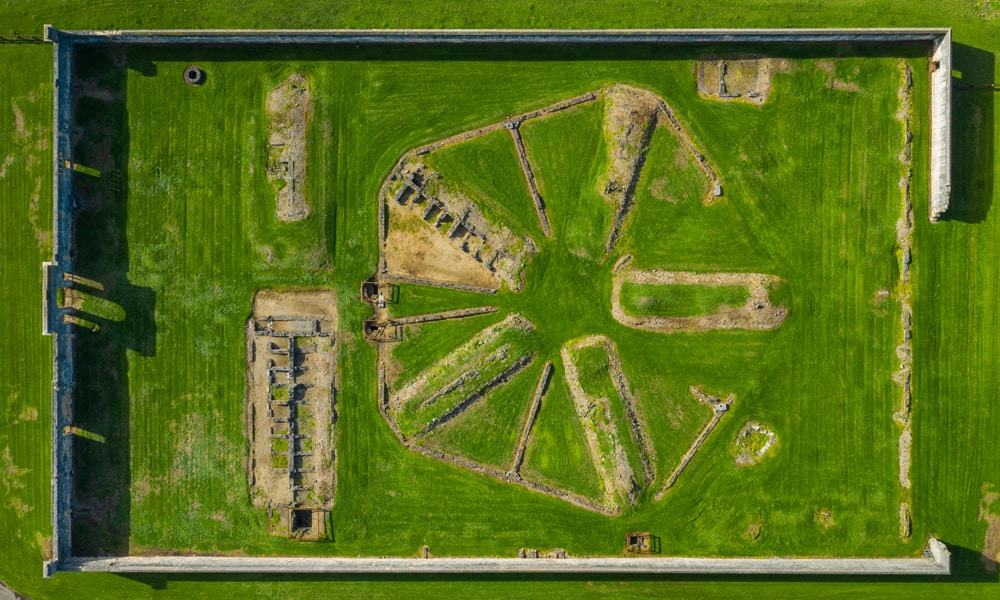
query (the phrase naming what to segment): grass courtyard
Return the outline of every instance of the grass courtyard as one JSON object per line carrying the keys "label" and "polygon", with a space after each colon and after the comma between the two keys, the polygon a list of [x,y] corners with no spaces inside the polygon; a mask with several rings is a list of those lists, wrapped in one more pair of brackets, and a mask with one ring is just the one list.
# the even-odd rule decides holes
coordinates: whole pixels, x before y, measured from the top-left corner
{"label": "grass courtyard", "polygon": [[[835,74],[857,84],[854,91],[833,90],[813,57],[800,58],[795,71],[778,75],[764,107],[699,99],[690,83],[694,51],[639,52],[624,62],[603,57],[559,63],[561,50],[538,51],[537,62],[516,61],[503,50],[473,49],[476,61],[436,49],[402,62],[389,50],[362,51],[333,60],[322,52],[131,49],[120,69],[111,53],[96,51],[82,58],[80,70],[114,91],[114,101],[83,100],[78,162],[103,170],[101,178],[81,177],[92,200],[80,214],[79,274],[104,284],[106,297],[124,308],[127,318],[80,337],[80,429],[106,432],[106,442],[79,441],[77,467],[85,516],[76,520],[77,554],[157,551],[411,555],[426,543],[436,555],[514,555],[519,547],[564,547],[576,555],[617,555],[625,531],[650,530],[663,538],[663,553],[682,555],[896,555],[916,552],[927,535],[919,523],[911,542],[899,542],[893,371],[899,319],[894,301],[873,305],[877,290],[893,288],[897,279],[894,222],[900,217],[896,57],[858,56],[838,59]],[[687,391],[692,384],[738,400],[665,500],[646,494],[616,519],[594,514],[409,453],[396,442],[378,413],[374,395],[374,350],[359,334],[367,308],[356,299],[357,285],[376,269],[375,197],[384,172],[409,147],[617,82],[648,88],[669,103],[726,181],[726,196],[710,207],[700,203],[707,182],[692,175],[676,139],[661,128],[653,139],[619,249],[606,258],[603,243],[613,212],[595,191],[603,163],[602,102],[531,122],[523,134],[553,221],[553,238],[542,236],[509,140],[492,135],[435,152],[427,161],[447,179],[469,189],[516,231],[534,237],[541,249],[525,268],[525,290],[483,297],[437,289],[400,289],[400,307],[413,313],[495,303],[501,312],[464,321],[411,326],[393,352],[405,374],[418,372],[505,314],[520,313],[536,325],[539,359],[556,359],[552,393],[526,455],[525,469],[560,487],[585,490],[594,485],[592,467],[560,456],[580,454],[578,426],[565,421],[569,398],[558,348],[583,334],[606,334],[614,340],[655,445],[657,485],[669,474],[710,415]],[[328,543],[302,544],[266,536],[263,513],[250,507],[245,476],[243,327],[256,289],[333,287],[341,307],[338,406],[338,488]],[[787,281],[788,321],[775,331],[724,331],[666,335],[630,329],[611,319],[609,288],[614,258],[627,252],[638,268],[771,273]],[[274,219],[274,194],[261,166],[268,131],[262,98],[293,71],[308,74],[316,106],[309,134],[308,220],[286,224]],[[750,418],[766,420],[781,433],[782,453],[754,469],[736,469],[726,448]],[[529,368],[520,395],[503,399],[506,440],[476,440],[475,415],[468,432],[450,432],[450,446],[504,457],[534,383]],[[194,62],[208,74],[202,87],[185,86],[179,73]],[[820,508],[834,511],[837,528],[818,528],[812,517]],[[585,389],[607,390],[593,356],[599,372],[581,371]],[[751,543],[740,535],[758,521],[764,533]],[[923,73],[924,58],[912,58],[916,73]],[[656,198],[665,188],[677,198]]]}

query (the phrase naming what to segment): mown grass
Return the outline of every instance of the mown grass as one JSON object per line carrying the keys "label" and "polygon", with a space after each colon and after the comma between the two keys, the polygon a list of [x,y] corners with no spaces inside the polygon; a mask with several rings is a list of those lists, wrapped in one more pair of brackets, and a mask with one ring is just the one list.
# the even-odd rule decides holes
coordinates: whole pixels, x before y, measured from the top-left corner
{"label": "mown grass", "polygon": [[453,421],[436,429],[422,439],[421,443],[463,456],[479,462],[506,470],[510,467],[531,403],[542,367],[541,361],[535,361],[509,384],[491,392]]}
{"label": "mown grass", "polygon": [[[1000,480],[995,440],[1000,434],[992,414],[998,326],[996,258],[997,218],[990,202],[996,193],[993,114],[996,100],[989,92],[956,90],[955,204],[949,221],[933,226],[925,222],[926,194],[917,193],[917,247],[914,268],[916,366],[914,429],[918,443],[914,449],[915,538],[932,530],[955,549],[957,576],[941,582],[845,580],[831,581],[721,578],[710,581],[615,581],[590,577],[567,581],[501,581],[473,576],[460,580],[375,582],[356,578],[267,581],[256,576],[244,579],[62,574],[42,581],[37,540],[48,533],[48,384],[50,366],[48,340],[36,335],[41,318],[30,310],[3,322],[1,363],[9,377],[1,434],[24,487],[4,488],[0,522],[5,544],[0,544],[0,577],[31,597],[265,596],[329,592],[331,584],[343,595],[372,597],[422,594],[539,597],[685,594],[718,597],[763,594],[907,597],[945,593],[985,597],[996,595],[996,575],[983,571],[978,557],[987,524],[976,517],[983,483]],[[62,27],[315,26],[478,26],[482,27],[731,26],[734,14],[747,26],[953,26],[959,45],[956,65],[965,81],[993,81],[992,10],[957,2],[897,4],[864,0],[836,6],[737,3],[683,4],[675,11],[639,2],[585,2],[568,12],[562,5],[515,2],[502,5],[434,3],[407,6],[356,3],[332,8],[326,3],[301,5],[294,11],[273,11],[272,4],[252,1],[233,12],[230,2],[180,1],[167,10],[126,3],[97,6],[45,1],[3,9],[7,28],[35,34],[46,21]],[[341,461],[342,509],[336,522],[337,545],[360,549],[359,536],[376,532],[368,526],[380,520],[403,534],[392,544],[378,542],[367,547],[412,548],[421,540],[480,552],[511,521],[496,515],[542,510],[547,526],[506,537],[511,546],[550,547],[573,537],[561,533],[586,529],[611,551],[621,546],[618,529],[536,496],[503,493],[503,487],[460,476],[393,449],[394,440],[362,400],[374,395],[372,354],[350,330],[343,339],[354,351],[342,361],[342,375],[358,384],[342,394],[345,425],[340,431],[342,458],[381,448],[373,457]],[[321,225],[328,244],[347,246],[337,259],[351,275],[372,272],[371,245],[360,239],[345,241],[363,218],[349,199],[356,185],[372,191],[399,153],[421,141],[514,111],[503,108],[550,86],[553,98],[566,93],[565,76],[580,76],[592,67],[552,74],[539,84],[537,74],[494,84],[492,98],[475,95],[475,73],[464,91],[455,86],[432,91],[395,86],[378,75],[394,68],[344,60],[339,102],[332,102],[334,132],[365,121],[365,141],[337,138],[324,165],[341,174],[331,177],[329,212]],[[667,510],[689,526],[671,528],[671,537],[747,525],[776,500],[794,525],[807,532],[813,506],[794,508],[781,497],[804,493],[813,505],[830,500],[841,506],[857,506],[851,498],[878,499],[875,489],[859,490],[851,469],[812,484],[809,470],[780,487],[769,485],[790,471],[768,463],[746,471],[747,480],[713,486],[714,470],[698,471],[699,488]],[[40,295],[40,272],[30,258],[38,247],[30,219],[48,220],[46,194],[52,164],[40,152],[38,161],[2,178],[4,212],[0,274],[11,305]],[[618,340],[630,379],[657,391],[646,418],[677,406],[695,406],[681,383],[671,383],[670,371],[685,370],[706,382],[713,371],[684,362],[688,352],[701,352],[693,341],[661,353],[658,369],[630,369],[627,344]],[[22,99],[48,95],[50,50],[43,46],[0,46],[6,77],[0,97]],[[400,490],[425,479],[429,485],[464,490],[454,502],[494,493],[501,511],[473,508],[459,526]],[[797,375],[753,378],[787,394],[808,392],[782,423],[818,436],[832,432],[809,422],[825,384],[781,387]],[[737,122],[726,125],[727,143],[764,154],[778,147],[749,141],[769,130],[751,121],[742,129]],[[726,361],[780,360],[767,351],[768,336],[738,336],[750,345],[725,352]],[[843,526],[848,510],[835,508],[837,525],[824,534],[828,547],[848,547],[862,516]],[[791,186],[788,196],[803,199],[862,176],[854,170],[840,170],[811,188]],[[789,278],[793,314],[820,312],[820,300]],[[365,312],[348,301],[358,292],[356,281],[338,286],[345,321],[359,323]],[[448,116],[438,93],[475,96],[476,109]],[[421,109],[382,124],[381,117],[397,110],[382,102],[384,90],[396,102],[405,96]],[[723,246],[733,256],[753,246],[746,231],[731,231]],[[803,347],[823,344],[813,330],[786,332],[792,317],[777,335],[792,337]],[[19,139],[7,137],[0,158],[30,161]],[[808,156],[849,139],[840,137],[820,146],[790,143],[791,156]],[[800,461],[824,462],[846,445],[832,441],[833,452],[794,450]],[[773,398],[742,393],[736,402],[764,414]],[[767,538],[788,531],[765,521],[755,552],[773,548]],[[697,503],[701,492],[739,497],[745,502],[722,505]],[[725,265],[761,271],[771,262],[763,255]],[[49,126],[49,108],[24,111],[28,123]],[[717,392],[738,388],[736,375],[718,375]],[[713,434],[724,445],[730,443],[743,420],[736,418],[731,429]],[[758,203],[782,186],[750,186]],[[842,414],[861,401],[846,394],[832,412]],[[752,501],[739,494],[758,483],[767,493]],[[844,353],[833,352],[810,367],[839,364]],[[233,544],[252,550],[263,547],[246,541],[248,525]],[[415,82],[435,70],[415,61]],[[34,210],[30,201],[40,177],[42,200]],[[916,168],[914,190],[926,189],[923,170]],[[869,204],[896,198],[871,190]],[[719,514],[727,521],[714,529],[702,525]],[[11,131],[11,112],[0,111],[4,131]],[[863,436],[864,424],[850,421],[853,436]],[[359,95],[367,100],[364,111],[351,112]],[[829,239],[835,239],[835,222],[823,221]],[[417,513],[430,523],[415,535]],[[629,76],[626,69],[615,69],[605,80]],[[815,219],[819,213],[798,209],[796,216]],[[713,258],[694,255],[693,269]],[[917,156],[926,161],[926,146],[916,144]],[[480,63],[483,72],[499,72],[494,64]],[[784,445],[773,463],[794,451]],[[772,154],[771,168],[787,155]],[[479,544],[454,544],[478,536]],[[917,64],[918,86],[927,85]],[[22,513],[15,498],[31,508]],[[624,528],[643,523],[623,520]],[[260,212],[262,226],[271,214]]]}
{"label": "mown grass", "polygon": [[[480,75],[477,87],[467,81],[485,70],[482,64],[421,62],[289,63],[256,53],[252,63],[149,51],[131,53],[127,83],[129,192],[112,216],[126,226],[117,268],[128,268],[128,285],[152,291],[155,309],[155,352],[126,350],[130,407],[131,545],[214,551],[226,550],[405,554],[431,538],[437,553],[514,553],[543,521],[597,520],[602,527],[553,529],[548,536],[580,554],[617,552],[621,528],[655,528],[671,541],[664,551],[690,553],[803,552],[899,554],[894,523],[894,446],[890,419],[895,312],[869,310],[869,294],[892,283],[892,226],[899,207],[868,201],[863,186],[880,185],[877,173],[896,168],[894,145],[892,59],[873,59],[869,98],[825,89],[820,74],[808,69],[778,82],[772,103],[761,109],[704,102],[682,89],[656,89],[667,73],[678,82],[690,76],[688,60],[648,63],[583,62],[555,69],[544,63],[492,63],[490,69],[527,71],[537,88],[512,90],[502,77]],[[640,197],[622,242],[640,267],[763,270],[790,280],[793,316],[779,332],[665,336],[626,329],[610,318],[610,259],[573,253],[580,241],[559,236],[541,242],[541,252],[527,265],[525,291],[487,298],[504,309],[499,314],[409,328],[394,353],[404,382],[508,312],[524,313],[536,326],[540,359],[555,357],[566,340],[604,332],[617,342],[644,415],[653,423],[672,423],[656,441],[661,479],[694,437],[704,412],[687,405],[686,386],[696,384],[738,395],[738,404],[666,503],[653,505],[648,498],[621,520],[611,520],[405,452],[389,434],[374,404],[372,350],[356,337],[364,309],[355,299],[358,282],[374,272],[374,205],[360,201],[375,194],[383,175],[407,146],[599,86],[611,78],[642,83],[668,98],[730,181],[727,200],[707,208],[697,199],[656,205],[660,215],[641,213],[652,201]],[[302,547],[265,536],[261,515],[249,506],[242,467],[243,326],[254,289],[296,285],[330,285],[341,291],[341,399],[339,484],[332,544]],[[266,127],[261,108],[266,91],[294,70],[306,70],[314,82],[317,104],[311,165],[331,164],[336,157],[373,166],[361,171],[331,165],[310,189],[311,218],[289,225],[274,220],[273,195],[255,157],[264,158]],[[831,130],[855,131],[883,145],[860,156],[838,140],[818,153],[823,169],[790,162],[761,180],[739,165],[744,148],[718,141],[735,139],[729,128],[754,125],[770,132],[758,156],[800,156],[816,142],[793,123],[803,111],[819,111]],[[748,475],[731,469],[722,436],[755,410],[767,415],[788,442],[783,470]],[[722,505],[691,524],[668,517],[681,507],[731,495],[735,485],[750,505],[781,489],[783,498],[763,504],[764,520],[782,535],[763,534],[753,550],[727,535],[741,526]],[[457,183],[485,187],[480,153],[504,156],[509,169],[492,169],[491,195],[523,185],[509,140],[498,136],[460,145]],[[799,505],[836,488],[842,464],[864,464],[856,490],[843,495],[842,539],[816,532],[793,517]],[[543,150],[572,147],[577,136],[573,128],[539,127],[525,134],[540,164],[552,163]],[[856,188],[817,193],[812,173],[849,172],[856,160],[870,171],[843,182]],[[573,192],[552,193],[551,207],[566,231],[589,226],[589,216],[575,222]],[[819,409],[833,415],[846,397],[872,398],[864,408],[821,423],[795,420],[795,415]],[[483,527],[501,514],[522,524],[485,539],[443,532]],[[526,195],[521,203],[502,203],[519,232],[535,217]],[[206,69],[210,82],[198,89],[182,85],[179,71],[194,61]],[[849,208],[870,212],[864,232],[840,218]],[[744,247],[701,243],[709,227],[720,240],[743,240]],[[177,119],[159,110],[165,96],[191,118]],[[427,132],[405,127],[418,107]],[[670,225],[651,238],[640,235],[647,223]],[[593,188],[593,166],[571,189]],[[788,482],[789,470],[811,482],[804,491]],[[817,448],[816,440],[844,440],[837,450]],[[215,139],[247,140],[239,152]],[[851,453],[857,439],[870,440],[863,455]],[[847,259],[869,267],[863,271],[840,268]],[[237,212],[218,198],[242,198]],[[400,502],[376,504],[391,489]],[[473,121],[454,106],[476,107]],[[805,354],[798,334],[815,340]],[[424,291],[436,309],[443,296]],[[846,373],[827,365],[850,365]],[[593,213],[602,206],[589,196]],[[447,96],[447,106],[429,100]]]}
{"label": "mown grass", "polygon": [[603,485],[594,466],[583,428],[560,366],[555,369],[550,389],[544,398],[527,447],[522,472],[523,476],[591,498],[600,498],[603,492]]}
{"label": "mown grass", "polygon": [[626,282],[622,284],[621,300],[623,309],[630,315],[643,316],[680,317],[715,314],[721,306],[742,306],[749,296],[749,292],[743,286],[700,286],[636,284]]}
{"label": "mown grass", "polygon": [[442,178],[439,183],[447,189],[453,189],[470,197],[482,210],[487,219],[495,223],[505,223],[520,232],[529,233],[535,239],[543,236],[532,206],[532,201],[519,164],[513,139],[507,130],[502,129],[487,135],[444,148],[428,155],[424,159],[431,169],[441,174]]}

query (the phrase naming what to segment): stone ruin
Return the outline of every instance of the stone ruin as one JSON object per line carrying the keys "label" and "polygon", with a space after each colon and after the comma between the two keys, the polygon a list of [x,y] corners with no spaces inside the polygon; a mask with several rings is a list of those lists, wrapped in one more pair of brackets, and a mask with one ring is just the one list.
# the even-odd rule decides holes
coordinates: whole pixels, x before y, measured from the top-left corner
{"label": "stone ruin", "polygon": [[[389,178],[384,201],[389,206],[390,222],[385,226],[392,227],[391,216],[396,210],[405,209],[418,213],[424,223],[438,235],[443,237],[453,246],[459,249],[513,290],[520,290],[523,286],[521,271],[532,255],[537,252],[537,247],[531,238],[518,236],[505,226],[488,221],[477,205],[463,194],[442,184],[441,176],[415,160],[403,159]],[[383,229],[383,236],[388,237],[390,232]]]}
{"label": "stone ruin", "polygon": [[255,314],[247,324],[248,362],[248,436],[250,440],[249,477],[252,497],[256,506],[268,508],[269,533],[307,540],[319,539],[325,536],[327,514],[332,507],[334,478],[334,336],[335,320],[329,315],[292,316]]}
{"label": "stone ruin", "polygon": [[742,57],[712,58],[698,61],[696,68],[697,89],[700,96],[723,101],[740,101],[760,105],[766,101],[770,93],[773,75],[776,71],[788,68],[786,60],[761,57],[746,56]]}

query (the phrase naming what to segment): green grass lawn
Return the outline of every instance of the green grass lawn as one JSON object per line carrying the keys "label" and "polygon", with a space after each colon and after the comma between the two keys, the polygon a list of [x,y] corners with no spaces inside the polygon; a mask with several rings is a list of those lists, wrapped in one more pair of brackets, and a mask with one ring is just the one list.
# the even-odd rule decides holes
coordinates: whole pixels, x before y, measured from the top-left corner
{"label": "green grass lawn", "polygon": [[541,371],[542,363],[536,361],[530,365],[510,384],[492,392],[466,411],[461,417],[433,431],[425,437],[421,443],[448,452],[456,453],[479,462],[505,470],[510,467]]}
{"label": "green grass lawn", "polygon": [[684,317],[716,313],[722,306],[742,306],[750,295],[742,286],[697,286],[675,285],[665,286],[625,282],[622,287],[622,307],[628,314],[638,316]]}
{"label": "green grass lawn", "polygon": [[439,150],[424,157],[428,166],[442,176],[441,184],[447,189],[454,188],[468,196],[482,209],[485,217],[512,225],[515,230],[529,234],[537,240],[544,235],[540,230],[526,183],[518,162],[513,139],[507,130],[500,130],[478,138]]}
{"label": "green grass lawn", "polygon": [[[81,216],[81,229],[103,231],[115,244],[94,237],[81,244],[80,272],[105,283],[107,295],[131,316],[80,342],[87,406],[84,428],[112,432],[105,445],[83,444],[78,466],[97,515],[78,521],[78,552],[183,550],[198,552],[408,554],[430,542],[436,554],[512,554],[531,537],[554,540],[575,554],[616,554],[623,531],[639,528],[660,532],[666,553],[895,555],[914,552],[925,538],[920,521],[912,543],[897,542],[892,371],[899,318],[891,307],[871,308],[874,292],[894,285],[894,223],[900,208],[893,198],[898,139],[895,58],[846,59],[864,67],[863,93],[830,90],[811,60],[777,81],[771,101],[762,108],[701,101],[690,87],[689,55],[640,62],[582,61],[558,65],[500,60],[486,51],[486,63],[373,61],[319,60],[289,62],[275,52],[146,50],[130,51],[127,70],[107,70],[107,58],[93,57],[93,69],[121,91],[112,111],[88,110],[90,128],[126,126],[128,138],[114,138],[111,163],[101,165],[102,138],[95,133],[81,141],[80,162],[125,175],[89,181],[96,201]],[[789,280],[792,317],[779,331],[667,336],[628,329],[614,322],[609,311],[611,258],[576,252],[578,235],[593,222],[586,211],[612,213],[591,195],[593,166],[566,191],[547,178],[558,232],[527,265],[525,290],[481,297],[502,309],[499,314],[409,328],[394,355],[401,384],[509,312],[521,313],[536,325],[529,344],[543,361],[580,335],[607,334],[619,344],[628,373],[658,374],[660,381],[640,374],[632,385],[643,413],[679,426],[658,438],[661,480],[697,433],[704,413],[684,396],[689,384],[738,395],[737,405],[665,502],[654,503],[649,495],[619,520],[598,517],[514,486],[500,484],[400,449],[380,419],[370,390],[372,349],[358,339],[363,308],[354,298],[358,283],[374,271],[374,196],[384,172],[419,127],[408,125],[418,111],[435,124],[430,140],[523,108],[543,105],[617,79],[648,87],[668,99],[728,181],[726,199],[706,208],[696,194],[675,203],[644,194],[660,183],[646,181],[622,240],[640,267],[761,270]],[[338,490],[330,542],[303,546],[264,534],[263,513],[250,507],[243,470],[243,327],[255,289],[330,285],[342,293]],[[316,99],[309,193],[313,216],[297,224],[274,219],[273,194],[256,157],[265,156],[264,94],[294,70],[310,75]],[[489,204],[487,212],[522,234],[537,226],[508,133],[500,131],[427,157],[446,179]],[[774,423],[787,448],[772,464],[737,472],[726,449],[742,418],[759,415]],[[558,124],[525,132],[541,165],[551,165],[581,134]],[[602,396],[614,391],[606,374],[585,367],[607,365],[599,350],[583,350],[584,389]],[[410,435],[453,403],[442,401],[419,415],[402,413],[400,425]],[[831,532],[812,527],[810,505],[831,506],[840,528]],[[487,441],[468,434],[461,445],[497,461],[510,444],[507,430],[491,458]],[[752,509],[765,528],[752,547],[741,538],[743,511]],[[182,84],[179,73],[193,61],[205,68],[209,82],[197,89]],[[510,79],[483,74],[517,70],[536,87],[511,89]],[[649,156],[650,174],[678,161],[674,150]],[[559,520],[600,522],[593,528],[550,526]],[[827,124],[805,135],[800,124],[807,117]],[[387,494],[402,500],[372,509],[371,502]],[[515,523],[497,531],[485,515]],[[351,450],[354,436],[365,436],[364,451]],[[633,468],[638,469],[635,444],[626,439]],[[582,108],[583,134],[596,132]],[[675,517],[701,506],[694,520]],[[587,208],[577,217],[578,189]],[[619,431],[627,427],[615,403]],[[735,493],[742,509],[729,511]]]}
{"label": "green grass lawn", "polygon": [[[995,384],[998,328],[994,94],[956,89],[954,210],[938,226],[926,223],[925,172],[915,168],[914,333],[914,540],[897,542],[893,361],[899,308],[871,305],[872,294],[895,281],[894,226],[899,210],[895,76],[892,59],[844,59],[837,72],[862,86],[858,93],[827,89],[821,72],[808,69],[776,78],[774,96],[762,108],[697,100],[687,61],[644,52],[581,57],[560,50],[527,62],[497,51],[469,60],[443,49],[403,59],[374,50],[297,54],[212,52],[132,51],[120,82],[123,95],[108,107],[90,103],[90,124],[129,128],[109,173],[87,183],[108,202],[80,213],[80,272],[106,285],[97,296],[122,308],[124,321],[103,320],[100,333],[81,335],[82,361],[96,368],[82,383],[77,425],[105,439],[78,441],[79,457],[111,469],[85,477],[95,519],[127,514],[127,522],[79,541],[91,548],[269,553],[415,554],[423,542],[436,554],[514,554],[519,547],[564,547],[577,554],[620,552],[622,531],[647,528],[663,538],[664,554],[906,554],[932,533],[953,546],[960,585],[900,581],[717,578],[713,580],[581,578],[512,581],[480,577],[375,581],[365,578],[240,578],[59,574],[52,581],[39,578],[49,524],[49,339],[40,336],[41,261],[48,257],[51,185],[51,50],[48,46],[0,45],[0,124],[6,136],[0,144],[0,291],[9,306],[36,306],[0,323],[0,362],[7,374],[0,430],[0,578],[32,597],[261,596],[317,594],[376,597],[434,595],[559,596],[683,595],[687,597],[996,595],[997,579],[978,560],[987,524],[976,516],[984,483],[1000,483]],[[658,134],[619,251],[634,254],[636,268],[769,272],[784,277],[789,319],[776,331],[663,336],[622,328],[606,312],[610,277],[595,277],[566,294],[582,274],[607,273],[601,234],[610,222],[592,185],[601,171],[600,106],[585,107],[524,127],[524,137],[556,235],[529,264],[525,291],[493,297],[402,288],[399,310],[417,312],[499,303],[498,314],[411,329],[396,354],[404,370],[414,372],[515,309],[536,323],[543,355],[580,334],[605,332],[615,340],[656,446],[659,484],[709,415],[686,391],[693,383],[714,394],[736,393],[734,406],[662,504],[644,496],[634,511],[614,520],[441,464],[401,448],[374,406],[374,352],[361,338],[357,286],[375,269],[375,193],[394,162],[408,148],[618,81],[652,89],[669,102],[726,181],[725,199],[705,208],[696,194],[659,199],[651,188],[677,158]],[[897,4],[854,0],[841,5],[654,5],[589,1],[570,11],[555,5],[306,5],[274,17],[270,4],[252,2],[237,12],[227,3],[183,1],[168,10],[128,4],[88,6],[55,2],[0,8],[10,30],[36,34],[45,21],[60,27],[692,26],[753,26],[954,26],[962,81],[994,81],[994,10],[963,2]],[[254,289],[287,286],[330,286],[337,290],[341,320],[338,492],[330,543],[298,544],[264,535],[264,516],[250,508],[243,465],[243,331]],[[277,222],[263,167],[266,91],[294,70],[310,73],[315,86],[310,165],[310,218],[294,225]],[[573,452],[572,408],[558,364],[524,467],[584,493],[598,482]],[[728,449],[747,419],[766,423],[782,440],[775,455],[756,467],[736,469]],[[210,74],[202,88],[183,86],[179,73],[195,61]],[[467,185],[516,188],[510,162],[493,182],[462,176]],[[511,216],[532,232],[534,212],[525,192]],[[80,153],[100,163],[100,138],[81,139]],[[485,459],[510,436],[476,437]],[[830,509],[837,525],[827,530],[813,522],[818,509]],[[912,58],[922,101],[924,59]],[[740,534],[760,521],[761,538],[749,543]],[[530,398],[538,373],[517,384]],[[824,125],[803,134],[802,121]],[[121,497],[99,498],[117,485]]]}

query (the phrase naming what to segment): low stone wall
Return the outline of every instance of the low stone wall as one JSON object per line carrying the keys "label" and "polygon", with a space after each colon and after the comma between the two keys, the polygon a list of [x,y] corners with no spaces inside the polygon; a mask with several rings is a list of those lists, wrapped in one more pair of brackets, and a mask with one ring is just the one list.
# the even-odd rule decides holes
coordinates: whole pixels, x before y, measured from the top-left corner
{"label": "low stone wall", "polygon": [[930,87],[930,197],[929,220],[936,223],[949,207],[951,187],[951,125],[952,103],[952,44],[951,31],[947,30],[941,37],[935,40],[931,60]]}
{"label": "low stone wall", "polygon": [[695,558],[648,556],[622,558],[394,558],[169,556],[157,557],[75,558],[66,562],[64,569],[72,571],[126,573],[344,573],[423,573],[427,574],[478,573],[512,574],[525,573],[699,574],[788,575],[809,575],[854,576],[859,575],[892,576],[906,575],[929,576],[950,574],[950,558],[945,545],[932,537],[923,557],[907,558]]}

